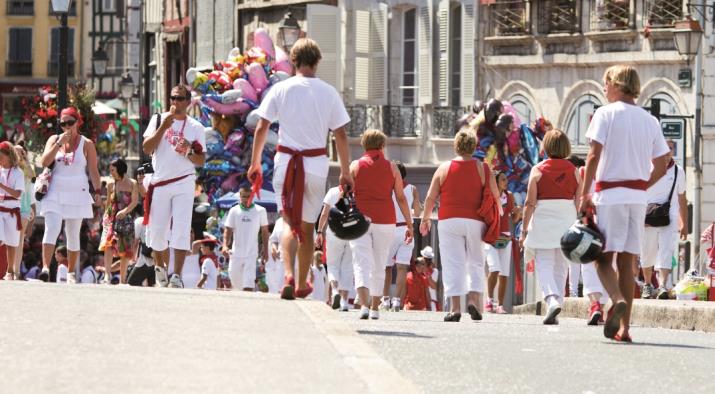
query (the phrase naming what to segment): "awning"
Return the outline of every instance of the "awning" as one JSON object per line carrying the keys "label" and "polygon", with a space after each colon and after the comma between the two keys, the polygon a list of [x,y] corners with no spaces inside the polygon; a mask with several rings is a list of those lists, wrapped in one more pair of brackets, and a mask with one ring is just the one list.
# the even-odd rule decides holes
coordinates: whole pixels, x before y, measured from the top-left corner
{"label": "awning", "polygon": [[115,115],[117,114],[117,110],[111,107],[100,101],[96,101],[92,107],[92,111],[97,115]]}
{"label": "awning", "polygon": [[125,110],[125,105],[124,101],[118,98],[114,98],[106,102],[105,104],[110,107],[116,110]]}

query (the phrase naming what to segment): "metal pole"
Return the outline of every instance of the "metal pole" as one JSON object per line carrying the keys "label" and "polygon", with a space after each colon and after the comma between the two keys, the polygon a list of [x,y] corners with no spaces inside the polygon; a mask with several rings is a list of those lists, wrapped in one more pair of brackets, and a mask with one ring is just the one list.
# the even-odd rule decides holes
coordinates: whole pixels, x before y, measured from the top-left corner
{"label": "metal pole", "polygon": [[[702,40],[701,45],[696,56],[695,67],[695,108],[693,150],[694,183],[693,204],[693,225],[691,251],[691,258],[694,259],[690,267],[697,267],[700,272],[700,267],[698,266],[700,251],[701,223],[701,203],[702,181],[701,146],[702,130],[701,132],[703,98],[702,77],[703,55],[703,43],[706,40]],[[698,18],[701,26],[705,26],[705,8],[702,13],[698,13]],[[704,5],[704,0],[698,2],[702,8]]]}
{"label": "metal pole", "polygon": [[67,53],[68,49],[68,13],[66,12],[61,14],[60,21],[60,34],[58,76],[58,114],[63,109],[67,107],[68,95],[67,89],[68,69],[68,57]]}

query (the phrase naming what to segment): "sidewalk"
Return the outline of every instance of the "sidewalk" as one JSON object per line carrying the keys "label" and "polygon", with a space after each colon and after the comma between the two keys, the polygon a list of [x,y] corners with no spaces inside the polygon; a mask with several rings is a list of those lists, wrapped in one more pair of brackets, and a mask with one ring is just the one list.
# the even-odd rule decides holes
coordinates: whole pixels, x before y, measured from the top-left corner
{"label": "sidewalk", "polygon": [[[690,330],[709,332],[715,332],[715,302],[696,301],[663,300],[635,299],[632,317],[632,324],[645,327]],[[569,298],[565,299],[560,316],[567,317],[587,319],[589,311],[589,302],[587,298]],[[516,306],[512,309],[514,314],[532,314],[545,315],[546,308],[542,302]]]}

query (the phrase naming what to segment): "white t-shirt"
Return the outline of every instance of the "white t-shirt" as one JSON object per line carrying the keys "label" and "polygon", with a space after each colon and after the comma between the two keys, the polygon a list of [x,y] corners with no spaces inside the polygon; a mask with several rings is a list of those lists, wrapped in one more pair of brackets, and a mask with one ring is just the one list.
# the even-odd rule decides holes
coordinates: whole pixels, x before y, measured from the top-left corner
{"label": "white t-shirt", "polygon": [[210,290],[217,290],[217,284],[218,270],[216,267],[216,263],[211,258],[205,258],[201,266],[201,274],[207,276],[206,282],[204,284],[203,288]]}
{"label": "white t-shirt", "polygon": [[252,259],[258,256],[258,236],[261,226],[268,226],[267,214],[266,210],[261,206],[255,204],[249,210],[242,210],[240,205],[236,205],[230,209],[225,221],[224,226],[231,228],[233,232],[233,238],[232,249],[233,257],[242,258],[250,257]]}
{"label": "white t-shirt", "polygon": [[[21,169],[16,167],[11,169],[0,168],[0,181],[4,185],[16,190],[24,192],[25,190],[25,180],[24,175]],[[0,206],[7,208],[18,208],[21,204],[20,198],[13,200],[5,200],[4,197],[10,195],[1,190],[0,191]]]}
{"label": "white t-shirt", "polygon": [[[409,184],[404,186],[404,193],[407,200],[408,209],[411,211],[414,200],[413,190],[416,186]],[[404,223],[405,219],[399,206],[397,202],[395,193],[393,191],[393,197],[392,195],[396,217],[396,223]]]}
{"label": "white t-shirt", "polygon": [[328,190],[324,198],[324,199],[323,203],[327,205],[332,208],[339,201],[341,194],[341,192],[340,187],[333,187]]}
{"label": "white t-shirt", "polygon": [[[677,229],[679,225],[679,202],[678,195],[685,193],[686,187],[684,170],[679,166],[675,165],[666,171],[666,174],[657,182],[647,190],[648,196],[648,203],[664,203],[667,199],[675,179],[675,186],[671,199],[670,212],[670,226]],[[676,168],[677,170],[677,181],[675,178]]]}
{"label": "white t-shirt", "polygon": [[[596,174],[596,181],[649,180],[652,168],[652,160],[662,156],[669,152],[669,148],[665,141],[657,119],[641,108],[637,106],[619,102],[615,102],[597,109],[592,119],[585,137],[604,145]],[[647,204],[647,191],[622,188],[612,188],[594,194],[593,200],[595,204]]]}
{"label": "white t-shirt", "polygon": [[[184,120],[174,120],[171,128],[166,131],[166,135],[162,138],[152,157],[152,164],[154,171],[152,178],[153,183],[195,173],[195,166],[189,159],[175,151],[175,147],[178,143],[179,139],[183,137],[191,143],[195,141],[199,141],[205,152],[205,142],[204,127],[201,123],[189,116]],[[154,133],[156,129],[156,116],[153,115],[144,134],[145,139],[151,137]],[[178,182],[193,182],[192,176]],[[168,112],[161,114],[162,122],[169,114]]]}
{"label": "white t-shirt", "polygon": [[[431,279],[436,283],[438,279],[439,274],[439,270],[437,268],[433,268],[432,274],[431,275]],[[437,290],[430,287],[429,289],[431,300],[437,301]]]}
{"label": "white t-shirt", "polygon": [[98,275],[93,266],[89,266],[82,270],[81,281],[79,281],[83,284],[93,284],[97,283],[97,281]]}
{"label": "white t-shirt", "polygon": [[326,267],[323,266],[323,269],[317,269],[312,264],[310,268],[313,275],[313,291],[310,298],[317,301],[326,302],[327,293],[326,284],[327,280]]}
{"label": "white t-shirt", "polygon": [[[335,88],[318,78],[308,78],[300,76],[294,76],[272,87],[256,111],[257,115],[271,122],[279,121],[278,143],[291,149],[302,150],[321,148],[326,146],[327,135],[330,130],[334,130],[347,124],[350,119],[339,95]],[[327,156],[304,158],[304,164],[305,172],[322,177],[327,177],[329,165]],[[275,168],[286,167],[291,155],[276,153],[274,163]]]}
{"label": "white t-shirt", "polygon": [[67,281],[68,272],[68,268],[66,265],[62,264],[58,264],[57,272],[56,277],[56,283],[66,283]]}

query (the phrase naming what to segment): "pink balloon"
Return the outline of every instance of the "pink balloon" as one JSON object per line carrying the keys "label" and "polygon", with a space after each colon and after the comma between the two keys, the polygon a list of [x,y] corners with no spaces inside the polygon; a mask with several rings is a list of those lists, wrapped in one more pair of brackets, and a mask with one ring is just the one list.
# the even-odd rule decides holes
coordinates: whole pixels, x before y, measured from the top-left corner
{"label": "pink balloon", "polygon": [[237,78],[233,83],[234,90],[235,89],[242,91],[242,97],[251,101],[258,102],[258,98],[257,94],[255,90],[249,81],[243,78]]}
{"label": "pink balloon", "polygon": [[270,67],[275,71],[283,71],[291,75],[293,74],[293,69],[290,60],[289,55],[281,48],[276,46],[275,51],[276,55],[275,60]]}
{"label": "pink balloon", "polygon": [[202,102],[207,106],[217,113],[224,115],[244,115],[251,109],[250,105],[242,101],[237,101],[230,104],[225,104],[216,101],[206,96],[202,96]]}
{"label": "pink balloon", "polygon": [[512,130],[518,130],[522,122],[517,112],[513,106],[507,101],[503,101],[502,103],[503,107],[502,113],[505,114],[511,115],[513,120],[512,125]]}
{"label": "pink balloon", "polygon": [[272,58],[275,58],[276,55],[273,42],[268,33],[264,28],[258,28],[254,33],[254,44],[259,47],[263,49],[266,54]]}
{"label": "pink balloon", "polygon": [[250,83],[255,89],[259,93],[263,91],[269,84],[265,71],[260,63],[252,63],[247,67],[246,71],[248,75],[248,79]]}

